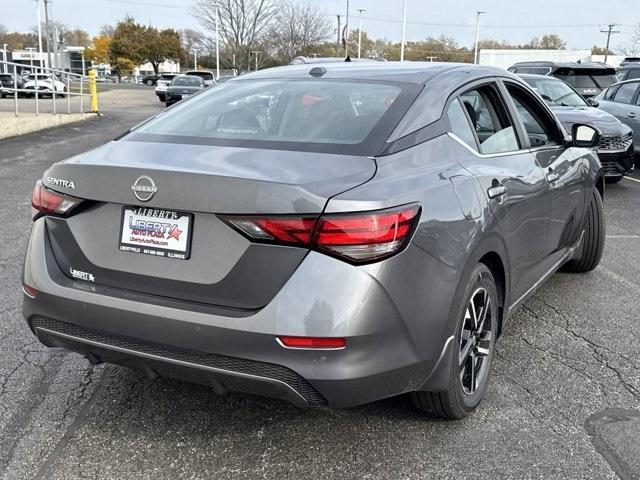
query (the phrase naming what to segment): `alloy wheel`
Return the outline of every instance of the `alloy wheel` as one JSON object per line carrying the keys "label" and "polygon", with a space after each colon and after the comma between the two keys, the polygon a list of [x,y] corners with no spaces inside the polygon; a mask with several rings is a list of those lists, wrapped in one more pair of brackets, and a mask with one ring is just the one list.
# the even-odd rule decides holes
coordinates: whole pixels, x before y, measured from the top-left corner
{"label": "alloy wheel", "polygon": [[471,297],[465,311],[460,338],[459,363],[459,376],[463,392],[468,395],[473,394],[484,380],[488,373],[489,357],[491,350],[493,315],[489,292],[484,288],[478,288]]}

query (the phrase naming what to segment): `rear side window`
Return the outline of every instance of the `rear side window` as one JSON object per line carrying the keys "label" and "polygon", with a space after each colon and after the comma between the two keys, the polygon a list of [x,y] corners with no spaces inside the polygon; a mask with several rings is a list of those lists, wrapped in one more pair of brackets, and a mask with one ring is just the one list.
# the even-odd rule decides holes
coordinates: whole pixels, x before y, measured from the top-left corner
{"label": "rear side window", "polygon": [[542,75],[546,75],[550,73],[551,69],[552,68],[546,67],[532,67],[529,73],[534,74]]}
{"label": "rear side window", "polygon": [[618,103],[631,104],[633,101],[634,96],[639,84],[634,82],[632,83],[622,84],[617,90],[614,95],[613,100]]}
{"label": "rear side window", "polygon": [[633,70],[629,70],[628,73],[627,79],[633,79],[640,78],[640,69],[631,69]]}
{"label": "rear side window", "polygon": [[461,104],[465,109],[478,139],[480,154],[492,154],[519,150],[519,145],[515,131],[500,99],[499,95],[495,89],[489,86],[484,86],[465,93],[459,97]]}
{"label": "rear side window", "polygon": [[469,146],[477,150],[477,145],[474,133],[469,122],[469,120],[465,111],[459,100],[456,98],[451,103],[447,111],[447,115],[451,128],[451,132],[463,141]]}
{"label": "rear side window", "polygon": [[156,141],[295,150],[338,153],[373,154],[371,143],[382,146],[395,126],[419,92],[419,86],[392,82],[371,82],[313,79],[265,79],[228,82],[199,94],[197,102],[185,102],[137,129],[134,133],[154,135]]}

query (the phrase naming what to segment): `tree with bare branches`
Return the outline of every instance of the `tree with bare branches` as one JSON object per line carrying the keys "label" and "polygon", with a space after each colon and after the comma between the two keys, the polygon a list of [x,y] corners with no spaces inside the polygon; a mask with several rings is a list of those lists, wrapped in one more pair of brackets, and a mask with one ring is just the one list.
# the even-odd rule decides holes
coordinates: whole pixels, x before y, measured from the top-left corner
{"label": "tree with bare branches", "polygon": [[332,23],[326,12],[304,0],[286,2],[280,5],[266,36],[265,45],[279,61],[286,63],[297,55],[308,55],[312,53],[309,49],[328,40],[332,34]]}
{"label": "tree with bare branches", "polygon": [[236,57],[237,64],[241,67],[245,65],[251,66],[251,52],[257,47],[264,36],[277,11],[278,0],[197,0],[192,8],[193,13],[203,27],[209,33],[209,37],[215,37],[216,13],[219,9],[219,25],[220,39],[227,53]]}

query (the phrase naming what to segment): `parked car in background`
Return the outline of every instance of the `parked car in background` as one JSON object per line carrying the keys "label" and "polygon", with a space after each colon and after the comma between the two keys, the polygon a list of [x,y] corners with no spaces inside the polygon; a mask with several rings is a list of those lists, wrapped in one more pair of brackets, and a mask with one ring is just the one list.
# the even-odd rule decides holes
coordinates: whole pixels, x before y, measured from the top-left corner
{"label": "parked car in background", "polygon": [[624,66],[636,64],[640,64],[640,57],[627,57],[620,63],[620,67],[624,67]]}
{"label": "parked car in background", "polygon": [[640,79],[636,79],[614,84],[595,98],[599,104],[599,108],[609,113],[631,128],[633,132],[636,159],[635,164],[636,168],[640,168]]}
{"label": "parked car in background", "polygon": [[513,73],[522,74],[533,74],[553,76],[564,81],[576,89],[583,97],[588,98],[598,95],[602,91],[617,81],[615,76],[616,70],[612,67],[603,63],[587,62],[564,62],[532,61],[530,62],[519,62],[511,66],[508,70]]}
{"label": "parked car in background", "polygon": [[167,107],[185,98],[187,98],[200,91],[206,88],[205,80],[201,76],[193,75],[179,75],[174,77],[167,89],[165,95],[165,101]]}
{"label": "parked car in background", "polygon": [[4,98],[6,96],[13,96],[15,88],[19,89],[23,88],[25,82],[23,78],[19,75],[7,74],[2,73],[0,76],[0,98]]}
{"label": "parked car in background", "polygon": [[167,88],[173,79],[180,74],[169,73],[165,73],[160,75],[156,83],[155,92],[161,102],[166,102],[166,92]]}
{"label": "parked car in background", "polygon": [[37,87],[38,95],[52,95],[54,91],[57,93],[62,93],[66,92],[66,85],[60,81],[58,77],[52,74],[30,74],[27,78],[27,80],[22,88],[29,91],[23,95],[31,96],[35,95],[35,91]]}
{"label": "parked car in background", "polygon": [[[611,182],[616,182],[622,179],[624,175],[633,170],[634,164],[634,142],[632,130],[612,115],[591,105],[571,86],[559,79],[553,77],[528,74],[521,74],[520,77],[531,86],[533,90],[541,96],[568,132],[571,132],[574,124],[578,123],[591,125],[597,128],[601,134],[597,149],[606,179]],[[595,100],[591,99],[592,104],[599,105]],[[523,111],[523,117],[527,118]]]}
{"label": "parked car in background", "polygon": [[149,74],[151,75],[147,75],[143,76],[140,80],[140,83],[150,86],[152,86],[156,85],[156,83],[159,77],[159,75],[153,74]]}
{"label": "parked car in background", "polygon": [[213,86],[216,82],[213,72],[205,70],[190,70],[185,72],[185,75],[197,76],[203,78],[205,86]]}
{"label": "parked car in background", "polygon": [[[265,69],[203,92],[130,130],[118,139],[50,167],[36,184],[32,196],[33,226],[22,272],[23,310],[31,332],[45,345],[63,347],[86,356],[92,363],[111,362],[141,369],[151,378],[174,376],[213,385],[216,392],[235,390],[285,399],[300,406],[350,407],[409,392],[418,409],[447,418],[460,418],[473,413],[487,390],[496,342],[509,317],[559,268],[578,274],[596,268],[605,245],[602,168],[594,151],[599,134],[592,126],[575,124],[571,140],[544,102],[519,78],[501,69],[448,63],[387,62],[317,66],[302,65]],[[203,80],[192,75],[175,77],[167,94],[181,82]],[[523,353],[520,368],[526,373],[532,360]]]}
{"label": "parked car in background", "polygon": [[623,62],[620,67],[616,71],[616,78],[619,82],[633,79],[640,78],[640,62]]}

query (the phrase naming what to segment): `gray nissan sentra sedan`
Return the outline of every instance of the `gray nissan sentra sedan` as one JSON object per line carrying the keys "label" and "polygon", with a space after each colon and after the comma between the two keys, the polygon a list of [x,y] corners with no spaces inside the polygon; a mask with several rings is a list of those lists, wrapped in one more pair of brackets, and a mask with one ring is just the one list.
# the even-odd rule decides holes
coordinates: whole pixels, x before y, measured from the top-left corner
{"label": "gray nissan sentra sedan", "polygon": [[523,81],[505,71],[472,65],[388,62],[289,66],[252,73],[207,90],[159,114],[102,147],[53,165],[36,185],[32,197],[34,223],[23,269],[24,316],[42,344],[77,351],[93,363],[108,362],[141,369],[150,377],[176,377],[213,386],[214,392],[238,391],[278,397],[299,405],[351,406],[409,392],[419,409],[456,419],[474,411],[486,390],[495,342],[515,308],[558,268],[581,273],[597,267],[604,247],[603,174],[593,147],[598,144],[599,131],[576,123],[570,138],[548,108]]}

